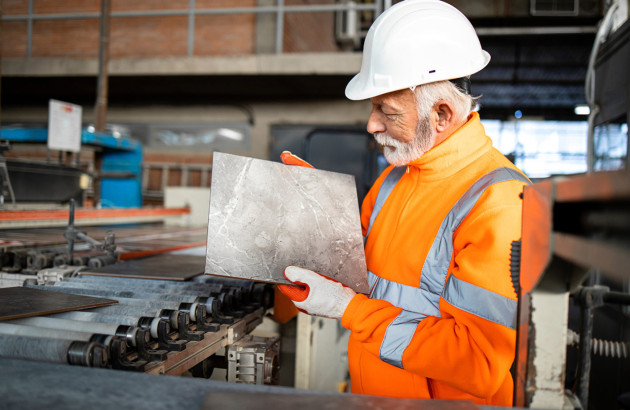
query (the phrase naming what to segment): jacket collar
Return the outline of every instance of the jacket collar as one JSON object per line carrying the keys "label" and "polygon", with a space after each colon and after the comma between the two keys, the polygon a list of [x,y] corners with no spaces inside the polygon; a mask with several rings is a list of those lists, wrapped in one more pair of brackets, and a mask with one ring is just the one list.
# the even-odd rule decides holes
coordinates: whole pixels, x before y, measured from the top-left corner
{"label": "jacket collar", "polygon": [[466,123],[452,134],[444,141],[427,152],[421,157],[409,163],[408,167],[417,169],[422,172],[422,177],[436,180],[446,178],[456,173],[470,164],[480,157],[492,147],[492,143],[481,123],[478,112],[473,112]]}

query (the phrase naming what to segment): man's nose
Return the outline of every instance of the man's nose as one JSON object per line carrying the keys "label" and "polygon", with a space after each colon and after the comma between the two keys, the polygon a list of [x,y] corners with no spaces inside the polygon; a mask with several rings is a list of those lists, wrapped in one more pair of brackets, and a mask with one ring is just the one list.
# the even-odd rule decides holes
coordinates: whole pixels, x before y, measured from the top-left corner
{"label": "man's nose", "polygon": [[379,132],[385,132],[386,129],[381,115],[373,109],[369,117],[367,125],[367,131],[372,134]]}

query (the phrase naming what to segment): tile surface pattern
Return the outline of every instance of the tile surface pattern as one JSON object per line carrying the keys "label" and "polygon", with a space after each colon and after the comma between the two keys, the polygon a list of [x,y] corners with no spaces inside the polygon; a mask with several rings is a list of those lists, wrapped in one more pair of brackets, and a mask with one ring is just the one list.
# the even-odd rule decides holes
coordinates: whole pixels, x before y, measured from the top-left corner
{"label": "tile surface pattern", "polygon": [[290,265],[300,266],[326,275],[364,293],[368,291],[366,267],[354,176],[287,165],[279,163],[221,153],[214,153],[213,165],[205,272],[209,274],[242,278],[275,283],[288,283],[283,274],[284,268]]}

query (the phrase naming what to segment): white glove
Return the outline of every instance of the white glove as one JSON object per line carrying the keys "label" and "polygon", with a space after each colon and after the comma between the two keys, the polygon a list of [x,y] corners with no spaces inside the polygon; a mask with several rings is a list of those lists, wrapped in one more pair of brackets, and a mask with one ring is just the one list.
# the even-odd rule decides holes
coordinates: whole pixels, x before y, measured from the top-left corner
{"label": "white glove", "polygon": [[350,288],[336,281],[312,271],[298,267],[290,266],[284,270],[284,276],[290,281],[300,286],[299,287],[288,285],[278,285],[279,289],[288,297],[290,298],[298,309],[306,313],[313,315],[337,319],[340,320],[348,305],[356,293]]}

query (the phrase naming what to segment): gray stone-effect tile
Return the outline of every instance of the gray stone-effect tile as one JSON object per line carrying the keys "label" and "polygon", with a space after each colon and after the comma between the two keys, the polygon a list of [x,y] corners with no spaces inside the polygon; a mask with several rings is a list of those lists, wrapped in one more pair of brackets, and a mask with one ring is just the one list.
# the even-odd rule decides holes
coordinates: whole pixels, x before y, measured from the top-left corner
{"label": "gray stone-effect tile", "polygon": [[283,271],[289,264],[313,270],[336,280],[362,293],[368,293],[367,275],[356,190],[353,176],[221,153],[214,153],[205,273],[277,283],[290,283],[283,277]]}

